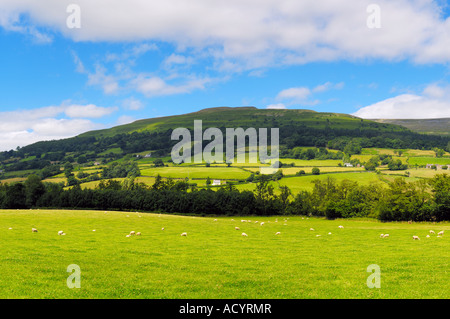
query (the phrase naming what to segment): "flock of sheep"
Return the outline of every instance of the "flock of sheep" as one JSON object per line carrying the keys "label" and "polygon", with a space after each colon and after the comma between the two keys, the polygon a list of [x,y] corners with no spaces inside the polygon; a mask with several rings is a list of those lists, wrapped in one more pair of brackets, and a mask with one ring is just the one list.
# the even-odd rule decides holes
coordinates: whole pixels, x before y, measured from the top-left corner
{"label": "flock of sheep", "polygon": [[[133,236],[141,236],[141,232],[139,232],[131,231],[130,233],[126,235],[127,238]],[[438,232],[437,237],[441,238],[444,234],[444,233],[443,229],[442,231]],[[390,236],[389,234],[382,234],[384,233],[380,234],[380,238],[386,238]],[[265,222],[254,221],[255,224],[259,223],[260,226],[264,226]],[[58,235],[63,236],[67,235],[62,231],[58,231]],[[414,234],[413,239],[414,240],[420,240],[419,236],[415,235]],[[253,221],[249,220],[246,220],[242,219],[241,222],[243,223],[245,222],[250,223]],[[188,232],[184,232],[180,235],[186,237]],[[290,218],[285,218],[284,221],[284,225],[287,225],[287,220]],[[38,232],[37,228],[32,228],[32,232]],[[435,231],[431,230],[428,232],[431,234],[436,234]],[[247,237],[249,236],[244,232],[242,232],[242,236]],[[341,225],[338,226],[339,229],[343,229],[345,227]],[[240,230],[240,227],[235,226],[235,230]],[[281,235],[281,232],[276,232],[275,235]],[[310,228],[310,231],[314,231],[314,228]],[[219,221],[216,219],[214,219],[214,223],[215,222]],[[426,238],[430,238],[430,235],[427,235]],[[328,235],[332,235],[331,231],[330,233],[329,231]],[[320,237],[322,235],[316,235],[316,237]],[[278,221],[278,217],[275,221],[277,223]],[[160,230],[164,231],[164,227]],[[97,231],[94,228],[93,232]],[[231,221],[236,221],[233,219],[231,219]],[[9,228],[10,230],[13,228]],[[126,216],[129,217],[129,215]],[[106,211],[105,214],[107,213]]]}
{"label": "flock of sheep", "polygon": [[[437,237],[441,238],[444,234],[444,231],[440,231],[439,233],[438,231]],[[420,240],[420,238],[418,236],[414,235],[413,238],[413,240]],[[429,232],[430,234],[434,234],[436,233],[432,230],[430,230]],[[430,238],[430,235],[427,235],[426,238]]]}

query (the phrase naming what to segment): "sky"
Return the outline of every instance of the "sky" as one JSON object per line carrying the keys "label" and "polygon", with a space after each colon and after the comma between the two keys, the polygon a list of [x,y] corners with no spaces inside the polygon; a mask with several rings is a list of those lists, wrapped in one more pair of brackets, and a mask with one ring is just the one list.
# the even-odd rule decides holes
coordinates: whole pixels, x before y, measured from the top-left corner
{"label": "sky", "polygon": [[0,0],[0,150],[14,149],[39,141],[72,137],[84,132],[129,123],[135,120],[194,112],[205,108],[225,106],[252,106],[262,109],[309,109],[321,112],[345,113],[368,119],[383,118],[435,118],[450,117],[450,8],[445,0],[341,0],[127,0]]}

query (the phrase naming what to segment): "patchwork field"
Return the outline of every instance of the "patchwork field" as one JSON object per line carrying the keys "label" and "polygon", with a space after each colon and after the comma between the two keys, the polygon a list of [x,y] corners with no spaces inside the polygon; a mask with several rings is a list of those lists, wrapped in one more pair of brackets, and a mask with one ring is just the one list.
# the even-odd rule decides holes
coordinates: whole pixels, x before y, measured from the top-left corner
{"label": "patchwork field", "polygon": [[[437,298],[450,299],[448,241],[449,223],[382,223],[371,219],[330,221],[318,218],[294,217],[226,217],[208,218],[126,212],[21,210],[1,210],[0,215],[0,273],[0,298],[237,298]],[[66,284],[68,276],[67,266],[77,264],[81,270],[81,289],[69,289]],[[381,273],[381,289],[368,288],[367,279],[371,273],[367,272],[368,265],[379,265]],[[435,234],[427,239],[430,230],[446,232],[440,239]],[[125,237],[131,231],[142,232],[141,236]],[[390,238],[380,238],[380,233],[390,233]],[[31,233],[31,227],[38,228],[38,233]],[[57,236],[62,229],[67,236]],[[412,240],[413,235],[419,236],[421,240]],[[183,232],[188,232],[186,237],[179,236]],[[249,237],[240,236],[244,231]],[[240,222],[249,218],[252,222]]]}
{"label": "patchwork field", "polygon": [[164,177],[177,178],[197,178],[204,179],[208,177],[212,179],[244,179],[250,176],[250,173],[239,168],[231,167],[164,167],[153,167],[155,168],[143,169],[140,175],[145,176],[155,177],[159,174]]}

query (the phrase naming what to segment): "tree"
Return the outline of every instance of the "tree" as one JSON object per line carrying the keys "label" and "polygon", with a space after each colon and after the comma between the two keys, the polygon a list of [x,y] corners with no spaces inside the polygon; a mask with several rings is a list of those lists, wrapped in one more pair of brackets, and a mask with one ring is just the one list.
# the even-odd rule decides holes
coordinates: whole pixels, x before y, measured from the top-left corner
{"label": "tree", "polygon": [[312,174],[315,175],[320,175],[320,169],[316,167],[315,166],[312,170]]}
{"label": "tree", "polygon": [[155,159],[153,163],[155,167],[164,167],[164,163],[161,159],[157,158],[159,159]]}
{"label": "tree", "polygon": [[45,188],[40,178],[36,175],[33,174],[28,176],[27,180],[25,182],[25,197],[26,205],[29,207],[34,207],[36,204],[38,200],[45,192]]}
{"label": "tree", "polygon": [[290,189],[286,186],[280,186],[280,193],[279,197],[282,203],[283,211],[283,213],[286,213],[289,202],[289,198],[291,197],[292,193]]}
{"label": "tree", "polygon": [[433,148],[434,153],[435,151],[435,156],[438,157],[442,157],[445,153],[446,152],[442,149],[438,148]]}

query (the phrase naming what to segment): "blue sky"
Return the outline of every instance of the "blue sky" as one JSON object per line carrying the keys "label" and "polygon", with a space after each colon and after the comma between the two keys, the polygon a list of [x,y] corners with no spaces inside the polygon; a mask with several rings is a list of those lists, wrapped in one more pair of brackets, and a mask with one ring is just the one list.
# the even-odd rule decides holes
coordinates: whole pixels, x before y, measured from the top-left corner
{"label": "blue sky", "polygon": [[[37,141],[70,137],[89,130],[115,126],[139,119],[192,112],[211,107],[226,106],[254,106],[258,108],[297,108],[353,114],[365,118],[427,118],[450,117],[450,84],[448,63],[450,59],[450,21],[446,1],[417,0],[382,1],[282,0],[244,0],[214,1],[202,0],[132,1],[104,0],[90,1],[40,0],[0,0],[0,93],[0,150],[8,150]],[[76,9],[68,10],[69,4],[76,4]]]}

